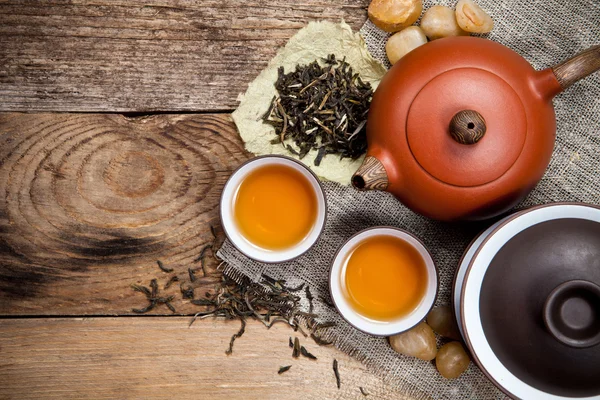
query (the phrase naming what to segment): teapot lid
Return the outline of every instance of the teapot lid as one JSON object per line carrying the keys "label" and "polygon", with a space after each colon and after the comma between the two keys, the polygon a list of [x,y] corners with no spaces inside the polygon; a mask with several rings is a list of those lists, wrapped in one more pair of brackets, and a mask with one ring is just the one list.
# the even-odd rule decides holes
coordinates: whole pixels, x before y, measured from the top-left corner
{"label": "teapot lid", "polygon": [[527,134],[527,121],[524,106],[518,94],[504,79],[488,71],[472,67],[451,69],[430,80],[419,92],[411,104],[406,122],[407,141],[412,154],[421,167],[438,180],[454,186],[467,187],[483,185],[497,179],[507,172],[519,157],[524,146]]}

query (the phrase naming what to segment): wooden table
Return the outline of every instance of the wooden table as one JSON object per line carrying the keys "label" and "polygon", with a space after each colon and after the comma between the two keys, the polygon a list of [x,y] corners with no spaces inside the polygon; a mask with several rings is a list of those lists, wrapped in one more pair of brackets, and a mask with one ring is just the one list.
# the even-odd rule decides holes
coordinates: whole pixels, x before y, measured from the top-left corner
{"label": "wooden table", "polygon": [[[140,317],[130,310],[144,305],[144,296],[131,290],[131,283],[147,284],[155,276],[161,285],[171,276],[159,270],[155,260],[161,260],[183,280],[202,246],[213,239],[208,226],[213,225],[221,238],[217,208],[221,189],[232,170],[251,156],[244,149],[229,115],[236,106],[237,96],[296,31],[312,20],[345,20],[357,30],[366,18],[367,0],[304,0],[300,2],[214,0],[201,2],[156,0],[142,5],[124,1],[100,0],[90,5],[77,1],[0,1],[0,399],[9,398],[315,398],[362,398],[357,385],[343,384],[360,381],[373,398],[400,398],[359,363],[338,351],[306,341],[319,360],[292,360],[287,343],[292,329],[277,325],[269,331],[257,323],[249,323],[246,335],[237,341],[232,356],[224,355],[231,334],[238,329],[237,323],[206,319],[188,328],[188,320],[198,307],[176,296],[177,315],[162,306]],[[195,281],[196,292],[212,291],[221,278],[215,262],[209,262],[207,275]],[[331,366],[333,357],[339,360],[343,389],[337,390]],[[278,376],[279,366],[293,364],[291,371]],[[164,293],[178,295],[177,284]]]}

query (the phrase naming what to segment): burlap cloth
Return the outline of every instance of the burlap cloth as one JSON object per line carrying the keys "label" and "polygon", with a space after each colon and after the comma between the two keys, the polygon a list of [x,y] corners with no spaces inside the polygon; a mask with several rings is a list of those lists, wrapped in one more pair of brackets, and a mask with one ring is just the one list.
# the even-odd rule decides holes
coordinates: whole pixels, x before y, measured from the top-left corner
{"label": "burlap cloth", "polygon": [[[449,304],[453,276],[461,255],[469,242],[486,224],[446,224],[432,221],[411,212],[387,193],[375,192],[362,193],[335,183],[324,183],[329,208],[328,221],[323,235],[311,250],[295,261],[277,265],[266,265],[251,261],[242,255],[227,241],[219,251],[219,255],[227,264],[224,272],[235,278],[243,275],[258,281],[262,273],[296,284],[302,282],[308,283],[315,298],[315,310],[323,320],[334,320],[338,325],[327,334],[335,341],[335,346],[362,361],[376,372],[398,385],[403,392],[416,398],[457,399],[470,398],[487,399],[504,397],[473,364],[461,377],[455,380],[446,380],[437,373],[434,364],[399,355],[391,350],[385,339],[375,338],[360,332],[343,321],[337,312],[317,299],[321,296],[328,297],[328,277],[329,267],[336,251],[351,235],[367,227],[379,225],[390,225],[406,229],[422,239],[431,252],[439,270],[440,282],[438,304]],[[592,45],[600,43],[600,2],[596,0],[569,1],[565,0],[479,0],[478,2],[495,20],[495,28],[488,38],[504,44],[521,54],[537,69],[547,68]],[[543,179],[521,206],[526,206],[557,201],[577,201],[600,204],[600,75],[594,74],[556,97],[554,101],[557,120],[557,138],[552,161]],[[367,22],[361,31],[373,56],[386,62],[384,46],[387,35]],[[434,1],[425,0],[425,9],[434,4],[455,5],[454,1]]]}

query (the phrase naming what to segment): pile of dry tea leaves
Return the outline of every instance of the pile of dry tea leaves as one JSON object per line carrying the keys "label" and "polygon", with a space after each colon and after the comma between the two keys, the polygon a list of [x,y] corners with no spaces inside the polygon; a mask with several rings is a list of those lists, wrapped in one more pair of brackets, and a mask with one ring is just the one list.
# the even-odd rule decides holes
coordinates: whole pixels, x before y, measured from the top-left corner
{"label": "pile of dry tea leaves", "polygon": [[[338,61],[333,53],[323,60],[325,64],[323,67],[316,61],[304,66],[297,66],[295,71],[285,74],[283,68],[279,68],[277,80],[275,84],[278,94],[273,99],[271,106],[263,117],[263,121],[275,127],[277,138],[273,139],[272,143],[280,142],[301,159],[312,149],[318,150],[314,163],[318,166],[326,154],[338,154],[342,158],[346,157],[356,159],[366,152],[367,147],[366,136],[366,125],[368,112],[373,93],[371,85],[362,81],[359,76],[345,60]],[[284,142],[289,137],[295,142],[296,148]]]}
{"label": "pile of dry tea leaves", "polygon": [[[198,312],[191,321],[190,326],[196,319],[213,316],[240,320],[241,326],[240,330],[232,336],[229,347],[225,354],[231,354],[234,341],[244,334],[247,317],[261,321],[268,329],[276,323],[283,323],[306,336],[310,335],[319,345],[327,345],[332,344],[320,337],[322,331],[333,326],[331,322],[317,323],[315,319],[318,315],[300,310],[300,297],[296,293],[305,288],[306,294],[311,292],[304,284],[294,288],[287,287],[284,280],[276,280],[265,275],[259,284],[246,279],[239,283],[225,275],[222,275],[222,282],[214,295],[207,294],[206,298],[191,300],[193,304],[201,306],[208,306],[209,310]],[[312,296],[310,296],[308,301],[312,303]]]}
{"label": "pile of dry tea leaves", "polygon": [[[329,345],[333,343],[322,338],[329,328],[335,326],[335,322],[317,322],[317,315],[313,313],[313,296],[308,285],[302,284],[295,287],[288,286],[285,280],[277,280],[263,274],[261,282],[253,282],[246,278],[238,282],[224,274],[221,275],[221,282],[217,286],[214,293],[206,292],[204,297],[197,298],[191,283],[196,282],[196,272],[202,270],[202,277],[207,276],[205,267],[207,250],[211,250],[215,261],[220,261],[214,256],[217,237],[215,230],[211,225],[213,240],[201,249],[199,257],[193,263],[200,263],[200,268],[188,268],[189,282],[181,282],[180,287],[181,297],[205,309],[194,315],[189,324],[190,327],[196,320],[211,317],[219,317],[231,320],[239,320],[241,325],[239,330],[232,335],[229,345],[225,352],[228,355],[232,354],[235,340],[244,334],[247,319],[257,319],[269,329],[276,323],[286,324],[306,337],[310,337],[318,345]],[[152,279],[149,288],[138,284],[132,284],[131,288],[135,291],[144,294],[148,303],[145,307],[131,309],[136,313],[146,313],[160,305],[164,305],[174,313],[177,311],[171,303],[176,297],[172,295],[166,297],[161,295],[157,279]],[[294,358],[302,357],[316,361],[317,357],[301,344],[297,336],[288,340]],[[334,360],[333,369],[338,389],[340,388],[340,379],[337,360]],[[158,268],[164,273],[171,273],[175,270],[167,266],[161,261],[157,261]],[[163,288],[165,290],[180,279],[177,275],[172,275],[166,282]],[[308,311],[302,311],[300,292],[304,292],[304,296],[308,302]],[[292,365],[281,366],[277,373],[282,374],[290,370]],[[319,298],[325,304],[333,306],[329,299]],[[365,394],[361,387],[361,393]]]}
{"label": "pile of dry tea leaves", "polygon": [[[232,354],[234,341],[244,334],[247,318],[259,320],[268,328],[277,323],[284,323],[306,336],[310,335],[315,342],[320,345],[327,345],[332,344],[321,337],[321,332],[335,325],[333,322],[316,323],[317,314],[313,314],[313,297],[308,286],[303,284],[294,288],[286,286],[285,280],[276,280],[264,274],[260,283],[256,283],[246,279],[238,283],[226,275],[221,275],[221,282],[215,289],[215,293],[206,292],[204,298],[197,298],[192,283],[198,279],[196,275],[197,271],[201,269],[203,277],[207,275],[205,266],[207,250],[210,250],[216,262],[220,261],[215,257],[215,249],[217,237],[214,227],[210,226],[213,240],[201,248],[199,257],[195,259],[193,263],[200,263],[200,268],[188,268],[189,282],[180,282],[180,290],[182,299],[188,300],[195,305],[205,307],[207,310],[196,313],[191,321],[190,326],[197,318],[216,317],[239,320],[241,324],[240,330],[232,336],[226,354]],[[144,294],[148,303],[145,307],[131,309],[136,313],[147,313],[160,305],[164,305],[175,314],[176,310],[172,304],[175,296],[164,297],[160,295],[157,279],[152,279],[149,288],[138,284],[130,285],[133,290]],[[308,313],[301,310],[301,298],[296,294],[303,290],[309,303]],[[180,279],[177,275],[172,275],[163,287],[164,291]],[[158,268],[165,273],[172,273],[174,269],[168,267],[161,261],[157,261]],[[301,353],[310,359],[312,355],[305,350]]]}

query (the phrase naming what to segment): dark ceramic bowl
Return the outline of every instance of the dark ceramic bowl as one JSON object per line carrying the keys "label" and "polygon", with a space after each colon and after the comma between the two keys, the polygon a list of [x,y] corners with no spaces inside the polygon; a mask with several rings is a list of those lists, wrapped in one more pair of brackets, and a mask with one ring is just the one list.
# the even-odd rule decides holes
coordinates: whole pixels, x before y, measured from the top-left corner
{"label": "dark ceramic bowl", "polygon": [[600,388],[600,207],[582,204],[551,204],[537,207],[515,214],[496,225],[481,242],[468,264],[460,291],[460,318],[464,339],[479,367],[505,393],[514,398],[530,399],[599,398]]}

